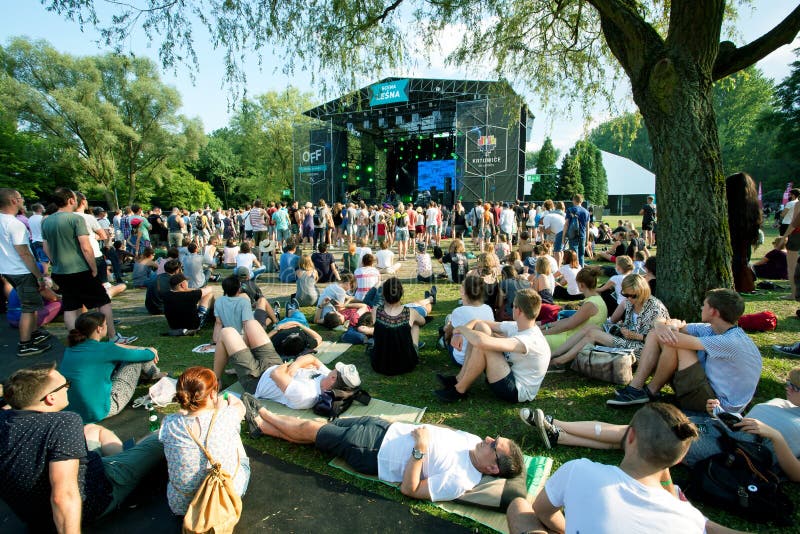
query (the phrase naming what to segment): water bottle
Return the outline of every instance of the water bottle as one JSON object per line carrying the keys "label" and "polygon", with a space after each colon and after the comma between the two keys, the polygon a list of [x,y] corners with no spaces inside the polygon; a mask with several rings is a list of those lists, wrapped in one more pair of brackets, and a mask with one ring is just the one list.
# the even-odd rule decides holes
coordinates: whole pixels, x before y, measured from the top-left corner
{"label": "water bottle", "polygon": [[148,404],[148,408],[149,430],[150,432],[154,432],[158,431],[159,427],[158,416],[156,411],[152,404]]}

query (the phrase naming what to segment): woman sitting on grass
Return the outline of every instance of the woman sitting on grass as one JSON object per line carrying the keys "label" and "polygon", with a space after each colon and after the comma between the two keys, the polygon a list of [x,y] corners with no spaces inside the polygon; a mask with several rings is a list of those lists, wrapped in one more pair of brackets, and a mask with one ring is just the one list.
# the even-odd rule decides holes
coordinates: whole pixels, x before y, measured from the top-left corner
{"label": "woman sitting on grass", "polygon": [[108,341],[101,341],[107,336],[107,325],[105,316],[98,312],[88,312],[79,316],[73,329],[69,332],[67,343],[59,370],[71,383],[68,393],[70,410],[79,413],[86,424],[96,422],[119,413],[132,398],[141,376],[145,376],[150,380],[157,380],[166,375],[158,370],[158,352],[154,347],[144,348],[121,345]]}
{"label": "woman sitting on grass", "polygon": [[579,271],[576,277],[579,289],[586,298],[576,313],[570,316],[543,326],[543,332],[552,351],[556,351],[571,337],[577,333],[584,327],[590,325],[600,326],[604,323],[608,315],[607,308],[602,298],[597,291],[598,268],[585,267]]}
{"label": "woman sitting on grass", "polygon": [[228,239],[225,246],[223,250],[223,261],[224,267],[229,268],[236,268],[236,257],[238,254],[240,249],[233,239]]}
{"label": "woman sitting on grass", "polygon": [[485,284],[484,302],[492,308],[496,312],[498,308],[500,269],[500,263],[496,254],[492,252],[486,252],[479,255],[477,259],[477,263],[475,268],[467,273],[467,276],[480,276],[483,280]]}
{"label": "woman sitting on grass", "polygon": [[563,256],[564,262],[554,275],[556,279],[557,283],[553,292],[554,298],[558,300],[566,300],[571,301],[578,300],[582,300],[584,297],[578,286],[576,278],[580,268],[579,259],[573,250],[565,250]]}
{"label": "woman sitting on grass", "polygon": [[137,259],[133,265],[133,271],[132,282],[134,288],[145,288],[149,282],[156,277],[156,271],[159,266],[154,257],[154,249],[146,246],[141,256]]}
{"label": "woman sitting on grass", "polygon": [[310,306],[316,303],[319,298],[319,294],[315,285],[318,279],[318,273],[309,255],[303,254],[298,263],[298,268],[296,271],[296,292],[294,298],[299,302],[299,306]]}
{"label": "woman sitting on grass", "polygon": [[551,266],[547,257],[543,255],[538,257],[535,264],[535,274],[529,277],[529,281],[531,285],[539,294],[543,302],[549,304],[553,304],[553,296],[556,283],[551,271]]}
{"label": "woman sitting on grass", "polygon": [[622,306],[624,319],[620,325],[615,324],[607,333],[602,327],[591,325],[585,327],[568,339],[556,350],[552,351],[551,367],[555,369],[562,368],[572,361],[587,344],[599,345],[633,350],[639,359],[646,336],[658,321],[669,320],[669,312],[660,300],[651,295],[649,286],[642,275],[628,275],[622,283],[622,288],[626,301]]}
{"label": "woman sitting on grass", "polygon": [[[396,375],[413,371],[419,360],[419,328],[425,325],[425,316],[419,312],[419,303],[409,306],[404,306],[401,301],[404,293],[403,286],[398,278],[393,277],[383,282],[383,303],[373,310],[374,327],[370,333],[374,340],[374,346],[370,356],[372,367],[377,373],[388,375]],[[436,299],[432,296],[427,304],[431,304]],[[423,306],[427,315],[427,306]]]}
{"label": "woman sitting on grass", "polygon": [[231,475],[234,489],[239,496],[244,495],[250,479],[250,465],[240,437],[240,427],[245,414],[245,407],[235,395],[225,397],[218,392],[219,384],[213,370],[198,366],[188,368],[178,379],[175,398],[181,408],[180,412],[166,416],[159,431],[159,439],[163,444],[169,475],[167,490],[168,505],[175,515],[185,515],[190,502],[207,474],[209,462],[198,442],[206,447],[210,455]]}

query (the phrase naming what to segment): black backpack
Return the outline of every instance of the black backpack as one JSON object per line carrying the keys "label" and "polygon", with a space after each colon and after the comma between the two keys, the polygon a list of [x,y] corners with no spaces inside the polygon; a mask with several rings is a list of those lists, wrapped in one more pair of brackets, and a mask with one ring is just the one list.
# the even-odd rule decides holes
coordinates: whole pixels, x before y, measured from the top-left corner
{"label": "black backpack", "polygon": [[344,412],[352,405],[353,401],[357,401],[363,405],[368,405],[371,400],[371,394],[359,387],[353,390],[332,390],[324,391],[318,396],[315,404],[312,408],[315,414],[325,417],[330,421],[335,419]]}
{"label": "black backpack", "polygon": [[323,224],[323,219],[321,211],[321,207],[320,209],[319,207],[315,209],[313,217],[313,224],[318,227],[322,226]]}
{"label": "black backpack", "polygon": [[690,480],[684,491],[687,496],[757,523],[770,523],[787,526],[791,524],[794,508],[793,504],[783,491],[779,476],[772,470],[773,458],[771,451],[761,443],[737,441],[724,433],[719,439],[722,452],[696,463],[690,470]]}

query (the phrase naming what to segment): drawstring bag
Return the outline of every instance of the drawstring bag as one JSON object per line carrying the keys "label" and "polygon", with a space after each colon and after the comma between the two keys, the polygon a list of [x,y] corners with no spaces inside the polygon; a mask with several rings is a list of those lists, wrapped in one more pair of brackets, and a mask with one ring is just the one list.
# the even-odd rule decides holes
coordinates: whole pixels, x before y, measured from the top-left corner
{"label": "drawstring bag", "polygon": [[[184,520],[182,530],[183,534],[232,534],[235,526],[239,522],[242,511],[242,502],[233,485],[233,476],[223,469],[220,463],[214,460],[207,449],[184,421],[187,431],[203,452],[211,466],[206,476],[198,488],[187,510]],[[218,412],[216,409],[210,422],[205,442],[207,446],[208,439],[211,434]]]}

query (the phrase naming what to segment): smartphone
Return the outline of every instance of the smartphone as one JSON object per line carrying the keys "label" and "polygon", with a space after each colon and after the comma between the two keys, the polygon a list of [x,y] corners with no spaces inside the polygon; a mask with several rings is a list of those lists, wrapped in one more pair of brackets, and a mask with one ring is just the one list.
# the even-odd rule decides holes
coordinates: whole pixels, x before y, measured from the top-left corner
{"label": "smartphone", "polygon": [[721,421],[730,429],[734,431],[740,430],[734,426],[736,424],[742,421],[742,416],[739,414],[726,412],[722,412],[717,414],[717,418]]}

